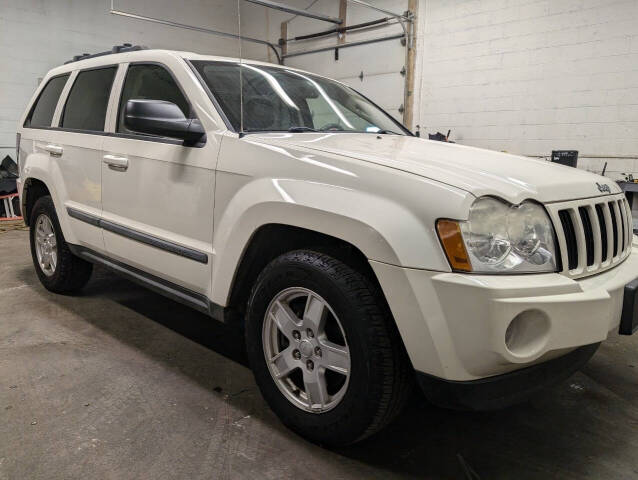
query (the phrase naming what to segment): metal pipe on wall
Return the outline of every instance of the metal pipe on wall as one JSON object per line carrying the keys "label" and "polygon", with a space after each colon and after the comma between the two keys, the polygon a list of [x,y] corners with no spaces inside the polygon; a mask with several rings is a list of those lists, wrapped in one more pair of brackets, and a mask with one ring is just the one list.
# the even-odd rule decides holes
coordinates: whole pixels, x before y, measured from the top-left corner
{"label": "metal pipe on wall", "polygon": [[350,3],[357,4],[364,7],[372,9],[385,14],[391,16],[395,18],[401,18],[410,21],[410,18],[404,14],[398,14],[394,12],[377,7],[366,2],[362,0],[346,0]]}
{"label": "metal pipe on wall", "polygon": [[299,41],[317,38],[330,35],[336,33],[345,33],[353,30],[366,29],[364,28],[384,26],[388,24],[390,18],[389,17],[344,27],[337,27],[319,32],[307,34],[285,39],[286,43],[293,41]]}
{"label": "metal pipe on wall", "polygon": [[267,41],[230,33],[206,28],[183,24],[176,22],[145,16],[117,10],[111,8],[110,13],[116,15],[165,25],[173,27],[186,29],[223,37],[232,38],[265,45],[272,49],[276,56],[279,64],[282,64],[282,58],[277,50],[275,45]]}
{"label": "metal pipe on wall", "polygon": [[342,23],[341,19],[311,12],[295,8],[285,4],[268,0],[244,0],[248,2],[269,8],[289,13],[331,23],[340,24]]}
{"label": "metal pipe on wall", "polygon": [[339,49],[358,46],[375,43],[405,38],[403,34],[395,35],[384,37],[361,41],[341,44],[335,46],[331,46],[319,48],[311,50],[306,50],[299,52],[289,53],[281,57],[283,59],[310,54],[330,51],[334,51],[335,49]]}

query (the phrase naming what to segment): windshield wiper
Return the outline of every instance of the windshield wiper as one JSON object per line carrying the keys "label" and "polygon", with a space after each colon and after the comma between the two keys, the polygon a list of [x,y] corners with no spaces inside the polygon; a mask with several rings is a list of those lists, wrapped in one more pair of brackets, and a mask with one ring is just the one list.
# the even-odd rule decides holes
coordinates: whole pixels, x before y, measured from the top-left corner
{"label": "windshield wiper", "polygon": [[391,130],[384,129],[375,132],[371,132],[369,133],[386,134],[398,135],[400,134]]}
{"label": "windshield wiper", "polygon": [[301,132],[316,132],[319,131],[315,129],[310,127],[302,126],[293,126],[288,129],[288,132],[296,133]]}

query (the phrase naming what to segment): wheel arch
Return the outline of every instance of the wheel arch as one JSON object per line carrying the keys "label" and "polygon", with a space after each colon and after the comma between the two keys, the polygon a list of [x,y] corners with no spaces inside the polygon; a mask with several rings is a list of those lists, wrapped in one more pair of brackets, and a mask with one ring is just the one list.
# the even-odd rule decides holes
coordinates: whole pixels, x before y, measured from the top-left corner
{"label": "wheel arch", "polygon": [[24,182],[21,204],[21,209],[24,221],[28,227],[30,224],[31,218],[31,213],[37,200],[43,196],[52,194],[45,182],[37,178],[29,177]]}
{"label": "wheel arch", "polygon": [[355,245],[342,239],[320,232],[292,225],[276,223],[268,223],[260,226],[253,234],[244,249],[239,263],[232,279],[228,294],[228,307],[241,317],[244,313],[249,294],[255,279],[268,263],[284,253],[295,250],[307,249],[330,255],[363,274],[372,282],[383,296],[383,291],[373,270],[363,252]]}
{"label": "wheel arch", "polygon": [[[406,206],[373,192],[296,179],[259,178],[245,183],[227,199],[217,197],[215,209],[215,226],[213,244],[214,260],[211,288],[211,298],[217,305],[228,306],[238,274],[238,269],[253,242],[268,238],[275,244],[303,240],[295,244],[295,248],[311,246],[310,238],[316,244],[335,244],[338,240],[357,253],[356,258],[366,258],[367,269],[369,260],[407,267],[446,271],[449,267],[430,221]],[[281,231],[280,236],[267,236],[272,231]]]}
{"label": "wheel arch", "polygon": [[64,199],[66,196],[64,185],[60,180],[61,176],[60,172],[56,170],[49,170],[50,167],[43,163],[40,154],[27,156],[27,165],[24,169],[25,175],[23,182],[21,197],[21,207],[25,224],[29,227],[31,219],[30,214],[35,203],[42,195],[50,195],[53,201],[61,230],[67,242],[72,243],[77,242],[74,232],[69,222],[69,218],[65,210]]}

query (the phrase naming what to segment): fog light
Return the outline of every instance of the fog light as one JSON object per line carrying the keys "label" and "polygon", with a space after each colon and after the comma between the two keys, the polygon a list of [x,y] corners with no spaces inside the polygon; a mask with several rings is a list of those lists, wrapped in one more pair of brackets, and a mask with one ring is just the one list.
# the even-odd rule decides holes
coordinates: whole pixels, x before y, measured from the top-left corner
{"label": "fog light", "polygon": [[540,351],[546,343],[548,338],[550,324],[549,319],[545,313],[539,310],[527,310],[518,314],[510,323],[505,333],[505,343],[508,350],[514,355],[520,357],[527,357],[532,356]]}

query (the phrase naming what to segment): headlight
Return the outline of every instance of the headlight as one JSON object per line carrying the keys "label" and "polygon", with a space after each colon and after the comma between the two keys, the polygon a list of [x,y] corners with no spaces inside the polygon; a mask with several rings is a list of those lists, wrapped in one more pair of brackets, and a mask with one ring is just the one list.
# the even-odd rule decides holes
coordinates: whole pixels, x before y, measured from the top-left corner
{"label": "headlight", "polygon": [[451,265],[456,270],[487,273],[515,273],[552,272],[557,270],[554,233],[552,224],[545,210],[541,205],[531,201],[526,201],[518,205],[513,205],[492,197],[483,197],[476,200],[471,207],[467,221],[440,220],[436,223],[438,233]]}

